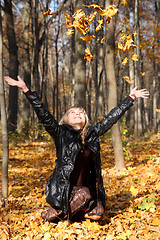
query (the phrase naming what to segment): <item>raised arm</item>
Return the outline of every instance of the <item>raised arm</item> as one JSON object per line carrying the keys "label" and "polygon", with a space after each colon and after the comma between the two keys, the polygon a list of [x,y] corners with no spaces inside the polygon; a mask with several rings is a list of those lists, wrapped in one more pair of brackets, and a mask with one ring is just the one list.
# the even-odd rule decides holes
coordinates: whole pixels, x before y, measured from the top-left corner
{"label": "raised arm", "polygon": [[136,89],[138,88],[136,85],[136,87],[132,89],[129,95],[134,101],[136,98],[148,98],[150,94],[148,93],[150,92],[145,89],[139,89],[141,90]]}
{"label": "raised arm", "polygon": [[95,125],[95,129],[97,133],[99,136],[102,135],[110,129],[124,114],[133,104],[133,101],[137,98],[148,98],[150,92],[145,89],[137,90],[137,87],[136,87],[132,89],[128,97],[127,97],[116,107],[111,110],[108,115],[107,115],[99,122]]}
{"label": "raised arm", "polygon": [[[31,104],[38,117],[40,121],[44,126],[46,130],[54,139],[59,136],[60,127],[59,125],[53,116],[47,109],[39,97],[36,92],[31,92],[24,82],[19,76],[17,77],[18,81],[15,80],[8,76],[7,75],[4,79],[10,86],[13,86],[17,87],[22,90]],[[29,94],[26,93],[30,92],[29,93]]]}
{"label": "raised arm", "polygon": [[4,77],[5,81],[11,86],[15,86],[19,88],[20,89],[25,93],[28,91],[29,91],[29,90],[25,83],[20,77],[21,76],[17,76],[18,81],[15,80],[8,76]]}

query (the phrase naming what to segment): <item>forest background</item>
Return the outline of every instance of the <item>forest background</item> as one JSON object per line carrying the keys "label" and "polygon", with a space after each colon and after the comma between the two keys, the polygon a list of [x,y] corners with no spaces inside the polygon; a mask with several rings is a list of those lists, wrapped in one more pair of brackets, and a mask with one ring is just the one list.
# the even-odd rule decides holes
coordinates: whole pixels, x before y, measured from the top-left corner
{"label": "forest background", "polygon": [[[160,64],[159,60],[160,52],[159,42],[160,0],[151,1],[127,0],[84,1],[80,0],[76,1],[69,0],[59,1],[41,1],[37,0],[19,1],[5,0],[1,2],[1,37],[3,60],[1,77],[7,75],[16,78],[18,74],[23,78],[31,90],[36,90],[52,114],[59,120],[67,109],[72,105],[82,105],[86,109],[90,119],[93,123],[102,118],[108,111],[129,94],[130,90],[136,85],[140,88],[145,88],[150,91],[150,96],[149,100],[136,100],[134,105],[125,115],[120,124],[111,131],[112,143],[116,153],[116,147],[126,151],[123,147],[133,136],[137,139],[143,136],[148,137],[158,133],[160,120],[160,116],[159,112],[160,106]],[[20,140],[29,141],[50,140],[49,136],[45,133],[41,125],[39,125],[36,116],[26,100],[24,95],[14,87],[9,87],[4,83],[6,106],[7,111],[8,127],[10,134],[10,138],[16,146]],[[89,15],[96,9],[93,7],[85,7],[95,3],[105,9],[112,3],[117,7],[118,11],[108,24],[100,23],[101,17],[98,13],[90,26],[90,36],[95,35],[91,41],[85,41],[81,39],[82,35],[76,30],[71,36],[67,35],[68,30],[64,14],[68,14],[73,21],[73,15],[77,9],[83,9],[87,15]],[[88,46],[93,57],[93,61],[84,60],[85,50]],[[124,168],[123,161],[116,163],[117,169]],[[123,135],[123,146],[120,140],[116,143],[117,139],[121,137],[121,131]],[[44,15],[50,8],[54,15]],[[106,135],[106,146],[110,137],[110,133]],[[99,24],[102,25],[99,31],[95,31]],[[118,162],[120,155],[118,150]],[[125,156],[129,152],[124,152]],[[153,145],[154,148],[159,145]],[[157,161],[158,157],[153,159]]]}
{"label": "forest background", "polygon": [[[70,105],[80,104],[86,109],[90,119],[94,122],[109,111],[108,100],[110,84],[108,80],[109,76],[108,70],[112,69],[111,63],[112,57],[107,60],[107,47],[110,46],[114,51],[114,64],[115,76],[112,72],[112,79],[116,78],[116,84],[112,86],[111,98],[113,102],[115,89],[117,93],[117,102],[120,102],[129,92],[133,86],[138,85],[138,88],[147,88],[150,92],[150,99],[142,101],[130,111],[126,115],[126,123],[131,133],[137,128],[136,134],[141,134],[154,132],[158,132],[159,117],[159,113],[155,110],[160,108],[159,79],[160,64],[159,59],[159,1],[104,1],[98,2],[98,5],[104,8],[111,3],[117,5],[118,11],[113,19],[113,29],[104,24],[100,31],[95,31],[100,15],[97,14],[90,27],[90,34],[95,36],[91,43],[82,40],[75,32],[72,36],[67,36],[67,28],[64,13],[68,13],[71,17],[77,9],[83,9],[88,15],[93,12],[92,8],[83,7],[93,4],[97,4],[96,1],[44,1],[1,1],[2,13],[3,41],[3,64],[4,74],[16,78],[18,74],[22,77],[30,88],[37,91],[52,114],[59,120]],[[28,125],[32,126],[37,124],[32,110],[23,95],[15,87],[9,88],[5,86],[7,101],[7,105],[9,128],[10,131],[16,130],[28,133],[29,129]],[[84,61],[84,51],[88,46],[93,56],[93,62]],[[54,16],[48,16],[43,14],[49,9],[55,12]],[[131,44],[128,47],[124,45],[127,41],[128,36]],[[133,115],[134,111],[138,111],[138,121]],[[134,60],[132,57],[134,52],[135,56],[137,56]],[[130,46],[136,45],[138,47],[132,48]],[[100,41],[105,37],[103,44]],[[129,77],[130,84],[126,81]],[[125,46],[120,48],[120,44]],[[127,58],[127,62],[122,61]]]}

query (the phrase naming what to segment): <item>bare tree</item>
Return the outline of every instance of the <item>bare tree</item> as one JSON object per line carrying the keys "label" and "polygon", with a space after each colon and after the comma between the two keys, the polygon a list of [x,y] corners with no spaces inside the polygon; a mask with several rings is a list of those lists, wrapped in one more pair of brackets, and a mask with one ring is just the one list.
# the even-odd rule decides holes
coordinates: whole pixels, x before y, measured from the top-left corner
{"label": "bare tree", "polygon": [[[74,56],[73,70],[74,68],[73,81],[74,103],[71,104],[76,105],[80,105],[85,108],[86,106],[86,63],[84,59],[84,56],[85,42],[80,39],[80,34],[77,30],[75,33],[75,49]],[[76,2],[75,9],[82,9],[84,2],[84,0],[77,0]]]}
{"label": "bare tree", "polygon": [[[14,24],[12,8],[12,1],[10,0],[4,0],[4,6],[5,18],[7,30],[8,43],[9,59],[9,74],[12,78],[16,79],[18,74],[18,50],[16,41],[16,37],[14,29]],[[9,115],[8,119],[9,125],[9,129],[10,131],[14,131],[17,127],[17,122],[18,102],[18,89],[14,87],[10,87],[9,96]]]}
{"label": "bare tree", "polygon": [[[1,11],[1,7],[0,9],[0,101],[1,115],[2,129],[2,133],[3,151],[2,170],[2,196],[5,198],[7,198],[8,194],[8,164],[9,152],[8,141],[7,122],[7,118],[5,100],[4,86],[3,77],[3,57],[2,50],[3,46],[2,33],[2,24]],[[0,4],[1,6],[1,2],[0,0]]]}
{"label": "bare tree", "polygon": [[[106,46],[105,61],[106,70],[108,85],[108,109],[109,111],[117,105],[117,88],[115,72],[115,59],[114,61],[115,55],[115,33],[113,19],[112,20],[108,26],[107,25],[108,31],[108,38]],[[116,169],[122,171],[125,167],[124,156],[122,143],[121,134],[120,130],[119,123],[117,123],[112,127],[111,131],[113,148],[114,148],[115,161],[115,165]],[[111,4],[111,0],[106,0],[105,2],[105,6],[106,8]]]}

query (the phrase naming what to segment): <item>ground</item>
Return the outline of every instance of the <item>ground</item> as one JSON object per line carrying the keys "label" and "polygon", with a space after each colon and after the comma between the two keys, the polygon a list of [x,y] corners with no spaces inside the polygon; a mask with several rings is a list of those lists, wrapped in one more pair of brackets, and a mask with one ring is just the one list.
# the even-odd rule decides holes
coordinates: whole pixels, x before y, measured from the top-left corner
{"label": "ground", "polygon": [[[131,139],[124,143],[125,160],[127,169],[123,172],[118,173],[114,167],[114,157],[111,140],[101,139],[102,172],[106,195],[106,210],[103,219],[99,222],[91,222],[88,220],[81,222],[70,223],[61,221],[57,224],[44,222],[41,218],[41,213],[47,205],[45,198],[45,191],[46,181],[54,169],[55,149],[52,141],[38,142],[31,142],[19,143],[15,145],[10,144],[9,167],[9,192],[8,205],[6,209],[0,201],[0,233],[1,239],[22,239],[29,240],[33,239],[38,240],[42,239],[44,240],[55,239],[59,240],[64,239],[104,239],[108,240],[117,239],[128,240],[144,239],[142,240],[160,239],[160,142],[157,135],[148,138],[144,138],[137,141]],[[0,160],[2,157],[2,148],[0,148]]]}

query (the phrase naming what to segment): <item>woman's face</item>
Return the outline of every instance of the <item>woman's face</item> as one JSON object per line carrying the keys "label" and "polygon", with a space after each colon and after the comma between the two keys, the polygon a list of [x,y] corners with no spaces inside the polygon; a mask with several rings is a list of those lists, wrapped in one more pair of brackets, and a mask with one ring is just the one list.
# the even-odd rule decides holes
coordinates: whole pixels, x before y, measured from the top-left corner
{"label": "woman's face", "polygon": [[79,108],[73,108],[69,111],[68,116],[68,124],[72,126],[76,129],[78,130],[84,127],[85,123],[85,111],[84,113],[83,109]]}

